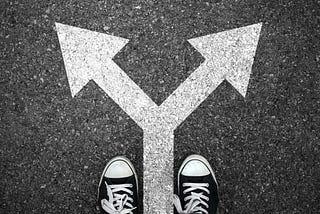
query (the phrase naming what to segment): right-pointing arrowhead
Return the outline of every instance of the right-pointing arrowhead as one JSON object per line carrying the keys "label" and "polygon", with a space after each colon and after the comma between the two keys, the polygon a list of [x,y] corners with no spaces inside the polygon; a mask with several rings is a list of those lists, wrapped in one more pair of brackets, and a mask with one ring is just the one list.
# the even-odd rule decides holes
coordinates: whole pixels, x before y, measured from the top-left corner
{"label": "right-pointing arrowhead", "polygon": [[192,39],[188,41],[205,57],[207,69],[211,69],[215,74],[216,78],[226,79],[228,81],[236,88],[241,95],[245,97],[250,77],[252,65],[253,63],[262,24],[261,23],[252,25],[205,36]]}
{"label": "right-pointing arrowhead", "polygon": [[56,27],[61,48],[68,79],[72,96],[75,96],[89,80],[96,78],[100,78],[102,74],[103,68],[114,63],[112,59],[125,45],[129,41],[123,38],[109,35],[62,24],[56,22]]}

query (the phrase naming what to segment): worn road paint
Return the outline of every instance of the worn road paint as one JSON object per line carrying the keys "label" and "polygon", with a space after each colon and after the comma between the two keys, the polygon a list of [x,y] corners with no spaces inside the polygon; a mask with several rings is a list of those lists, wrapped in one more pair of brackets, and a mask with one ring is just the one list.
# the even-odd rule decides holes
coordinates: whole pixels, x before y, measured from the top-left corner
{"label": "worn road paint", "polygon": [[144,151],[144,214],[165,213],[172,213],[173,173],[173,156],[174,130],[226,79],[238,90],[241,95],[245,96],[250,77],[253,62],[262,24],[260,23],[188,40],[206,59],[171,95],[159,106],[152,101],[112,60],[116,53],[124,47],[128,41],[127,39],[104,34],[66,25],[56,23],[59,40],[72,96],[76,95],[89,80],[93,80],[129,115],[144,131],[143,147]]}

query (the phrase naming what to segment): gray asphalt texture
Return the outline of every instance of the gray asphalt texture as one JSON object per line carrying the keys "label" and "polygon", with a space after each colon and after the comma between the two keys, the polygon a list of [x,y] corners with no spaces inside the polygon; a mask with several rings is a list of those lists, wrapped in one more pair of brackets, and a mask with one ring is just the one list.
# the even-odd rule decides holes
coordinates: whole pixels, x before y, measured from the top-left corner
{"label": "gray asphalt texture", "polygon": [[242,97],[228,82],[224,82],[204,103],[183,122],[175,132],[175,173],[186,156],[195,153],[204,155],[214,167],[219,184],[220,198],[219,213],[320,213],[320,142],[319,138],[320,122],[319,34],[319,1],[268,1],[256,0],[194,1],[190,0],[164,1],[65,0],[61,1],[35,0],[12,1],[2,0],[0,4],[0,57],[0,117],[0,213],[96,213],[96,194],[100,175],[107,161],[115,155],[125,155],[135,164],[142,186],[142,140],[143,132],[94,82],[90,82],[75,98],[71,97],[58,39],[54,26],[56,22],[123,37],[130,39],[129,44],[113,59],[158,105],[204,61],[202,57],[186,40],[192,38],[257,23],[263,22],[261,34],[246,98]]}

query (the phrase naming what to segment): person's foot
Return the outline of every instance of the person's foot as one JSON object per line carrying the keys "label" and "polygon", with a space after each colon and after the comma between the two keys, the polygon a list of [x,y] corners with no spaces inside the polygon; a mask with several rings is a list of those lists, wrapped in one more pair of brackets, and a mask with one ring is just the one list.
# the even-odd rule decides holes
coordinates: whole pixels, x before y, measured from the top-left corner
{"label": "person's foot", "polygon": [[115,157],[107,164],[102,174],[99,185],[98,194],[98,204],[101,214],[137,214],[138,198],[138,191],[137,176],[133,166],[131,162],[127,159],[123,157]]}
{"label": "person's foot", "polygon": [[219,200],[218,193],[218,185],[215,176],[211,167],[207,160],[203,157],[199,155],[191,155],[185,159],[181,166],[179,170],[178,177],[178,193],[180,198],[176,195],[174,195],[174,204],[176,209],[179,214],[192,214],[196,213],[203,214],[216,214]]}

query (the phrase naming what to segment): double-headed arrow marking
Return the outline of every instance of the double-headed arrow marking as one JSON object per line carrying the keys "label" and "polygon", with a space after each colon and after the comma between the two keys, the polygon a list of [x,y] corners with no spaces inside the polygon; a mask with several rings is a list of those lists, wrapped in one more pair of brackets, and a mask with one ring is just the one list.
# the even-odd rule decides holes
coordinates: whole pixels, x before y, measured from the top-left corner
{"label": "double-headed arrow marking", "polygon": [[91,80],[95,81],[144,131],[143,147],[144,151],[144,214],[172,213],[173,175],[173,154],[174,130],[225,80],[229,81],[238,91],[242,96],[246,95],[255,53],[260,35],[261,23],[187,40],[205,57],[205,61],[158,107],[127,75],[112,59],[127,43],[127,39],[91,31],[62,24],[56,23],[59,40],[72,96],[74,96]]}

